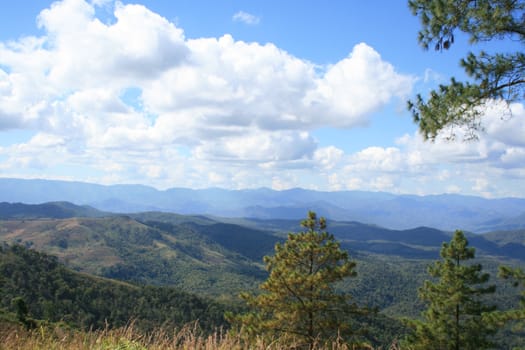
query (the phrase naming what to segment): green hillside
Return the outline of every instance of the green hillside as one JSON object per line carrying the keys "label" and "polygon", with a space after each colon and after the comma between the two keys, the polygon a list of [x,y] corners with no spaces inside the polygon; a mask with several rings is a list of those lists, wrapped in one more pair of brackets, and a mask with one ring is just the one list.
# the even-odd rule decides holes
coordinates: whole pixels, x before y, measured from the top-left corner
{"label": "green hillside", "polygon": [[247,288],[265,275],[260,261],[253,261],[240,254],[230,251],[206,236],[185,225],[177,225],[154,223],[147,225],[126,216],[100,218],[43,219],[31,220],[14,220],[0,221],[0,239],[8,242],[21,244],[56,256],[68,266],[83,272],[145,284],[164,285],[174,285],[186,291],[209,295],[230,297]]}
{"label": "green hillside", "polygon": [[[206,332],[213,332],[222,327],[229,327],[224,318],[225,311],[239,311],[239,306],[218,302],[208,298],[200,297],[169,287],[142,286],[94,276],[70,270],[60,263],[57,258],[19,245],[2,245],[0,251],[0,326],[8,318],[11,323],[21,319],[17,314],[16,300],[22,300],[27,309],[27,314],[22,315],[25,325],[36,326],[40,323],[46,324],[59,322],[69,327],[80,328],[85,330],[94,329],[116,328],[126,326],[132,321],[140,332],[164,329],[180,328],[190,323],[198,321],[199,328]],[[369,333],[367,337],[375,344],[387,344],[405,329],[398,320],[381,315],[376,315],[371,318],[360,321],[365,323]]]}
{"label": "green hillside", "polygon": [[[62,219],[49,218],[0,220],[0,240],[11,243],[16,243],[57,256],[59,260],[75,270],[104,277],[142,284],[162,286],[176,286],[179,290],[238,303],[237,295],[242,291],[253,290],[267,277],[262,261],[264,255],[272,254],[275,243],[285,239],[287,232],[299,230],[298,222],[293,220],[227,219],[154,212],[104,217],[81,217]],[[450,233],[424,227],[407,230],[394,230],[353,222],[329,221],[328,228],[357,261],[358,278],[341,287],[351,290],[359,301],[370,306],[379,307],[384,313],[394,316],[418,316],[420,309],[414,302],[417,298],[417,289],[427,277],[426,270],[431,261],[438,258],[442,242],[449,240]],[[478,258],[494,277],[497,273],[497,266],[503,263],[523,266],[525,257],[522,231],[467,236],[476,249]],[[502,304],[515,300],[515,291],[503,288]]]}
{"label": "green hillside", "polygon": [[[298,223],[289,220],[230,219],[148,212],[139,214],[99,217],[47,218],[24,217],[0,220],[0,240],[18,246],[2,249],[2,308],[13,310],[12,300],[19,296],[27,302],[31,317],[38,319],[61,320],[82,327],[93,325],[100,327],[106,319],[119,326],[138,316],[143,328],[155,327],[161,324],[177,324],[199,318],[205,320],[205,327],[222,323],[223,305],[239,305],[238,293],[242,291],[254,291],[267,276],[261,257],[273,253],[274,244],[285,239],[287,232],[299,230]],[[404,331],[399,322],[399,317],[418,317],[423,306],[417,299],[417,290],[428,277],[426,267],[436,259],[442,242],[451,238],[449,233],[423,227],[410,230],[394,230],[353,222],[331,222],[328,228],[357,262],[357,277],[344,282],[337,287],[350,292],[356,302],[380,310],[380,314],[373,320],[365,320],[374,331],[376,344],[384,344]],[[493,301],[503,309],[517,305],[518,291],[496,277],[498,265],[524,266],[523,231],[468,235],[477,251],[478,260],[498,286],[498,292]],[[49,257],[35,251],[53,254],[56,258]],[[83,273],[73,272],[59,263]],[[117,279],[124,282],[116,282],[107,278]]]}
{"label": "green hillside", "polygon": [[164,325],[169,326],[181,326],[193,321],[199,320],[199,324],[205,329],[212,330],[216,327],[224,325],[223,314],[227,307],[216,302],[189,294],[173,288],[163,287],[140,286],[92,276],[70,270],[59,263],[57,258],[16,245],[10,246],[0,246],[0,311],[15,313],[16,309],[13,303],[17,298],[22,300],[28,311],[27,318],[52,322],[62,321],[72,326],[86,329],[93,328],[105,328],[107,323],[112,327],[124,326],[132,320],[139,329],[148,330]]}

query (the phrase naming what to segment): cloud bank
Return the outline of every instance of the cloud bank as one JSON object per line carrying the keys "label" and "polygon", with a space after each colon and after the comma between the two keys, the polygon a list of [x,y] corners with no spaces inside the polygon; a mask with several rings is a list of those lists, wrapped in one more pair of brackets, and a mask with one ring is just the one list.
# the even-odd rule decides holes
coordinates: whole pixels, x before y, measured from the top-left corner
{"label": "cloud bank", "polygon": [[[241,188],[266,186],[280,188],[296,186],[324,189],[368,189],[398,192],[430,191],[427,183],[437,177],[467,176],[464,182],[447,190],[469,190],[489,195],[505,195],[506,189],[490,190],[491,178],[506,170],[522,180],[525,154],[523,117],[504,123],[489,112],[486,126],[487,136],[476,144],[451,145],[439,140],[434,144],[423,143],[418,135],[403,135],[394,148],[371,147],[349,155],[332,145],[322,145],[312,134],[319,128],[349,129],[366,126],[373,115],[395,100],[403,101],[411,92],[416,77],[399,73],[365,42],[354,46],[347,56],[329,66],[321,66],[290,54],[276,45],[238,41],[228,34],[214,38],[186,38],[183,29],[141,5],[127,5],[105,1],[62,0],[42,11],[36,21],[44,35],[0,43],[0,133],[6,134],[14,130],[27,130],[33,133],[29,139],[0,147],[0,172],[1,176],[26,177],[44,176],[110,183],[121,182],[145,183],[163,188],[176,186]],[[114,20],[107,24],[96,16],[100,6],[114,6]],[[232,19],[254,24],[260,19],[240,11]],[[477,175],[481,166],[487,166],[486,181],[469,184],[469,178],[483,179]],[[523,105],[513,105],[513,115],[523,116]]]}

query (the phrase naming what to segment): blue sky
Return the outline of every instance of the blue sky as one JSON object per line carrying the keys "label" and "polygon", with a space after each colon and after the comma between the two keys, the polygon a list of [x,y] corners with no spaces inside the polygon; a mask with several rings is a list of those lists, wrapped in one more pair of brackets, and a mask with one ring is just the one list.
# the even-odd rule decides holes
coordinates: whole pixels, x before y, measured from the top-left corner
{"label": "blue sky", "polygon": [[322,190],[364,190],[420,194],[457,193],[494,197],[525,196],[525,114],[522,102],[511,105],[511,113],[496,101],[490,101],[483,119],[484,129],[477,142],[447,141],[440,137],[435,143],[423,142],[406,108],[406,100],[418,93],[425,94],[451,77],[465,78],[458,61],[470,50],[500,51],[520,48],[502,41],[469,47],[466,37],[457,34],[456,44],[447,52],[424,51],[417,43],[418,19],[412,16],[405,1],[282,1],[266,0],[236,1],[209,0],[159,1],[65,0],[56,2],[20,0],[0,11],[0,177],[63,179],[107,184],[138,183],[163,189],[173,187],[273,188],[280,189],[299,187]]}

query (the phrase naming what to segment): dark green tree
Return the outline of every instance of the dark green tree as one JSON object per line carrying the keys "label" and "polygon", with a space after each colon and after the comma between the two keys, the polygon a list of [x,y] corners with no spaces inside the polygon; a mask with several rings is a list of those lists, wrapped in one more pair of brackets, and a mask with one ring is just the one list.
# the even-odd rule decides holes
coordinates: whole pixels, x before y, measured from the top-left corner
{"label": "dark green tree", "polygon": [[515,287],[522,287],[520,302],[520,308],[507,313],[508,317],[513,320],[518,321],[518,325],[522,331],[525,331],[525,273],[522,269],[516,268],[511,268],[504,266],[500,267],[499,276],[505,279],[512,280]]}
{"label": "dark green tree", "polygon": [[[493,323],[502,328],[505,324],[510,324],[511,331],[522,337],[525,337],[525,273],[522,269],[516,268],[512,268],[505,266],[501,266],[499,270],[499,277],[510,280],[515,287],[521,287],[522,289],[519,308],[489,313],[485,318],[485,322],[489,323]],[[525,343],[519,348],[516,349],[525,349]]]}
{"label": "dark green tree", "polygon": [[412,349],[437,350],[477,350],[491,348],[490,336],[495,333],[495,329],[490,324],[483,322],[482,314],[492,312],[495,307],[486,305],[483,300],[484,296],[495,292],[495,287],[487,284],[490,275],[482,272],[482,266],[478,264],[466,264],[468,260],[475,259],[475,249],[468,246],[468,242],[462,231],[457,230],[449,244],[444,242],[440,254],[442,259],[430,266],[428,270],[434,281],[425,281],[423,285],[419,290],[419,297],[428,304],[428,309],[424,311],[422,320],[410,320],[406,322],[412,331],[408,341]]}
{"label": "dark green tree", "polygon": [[[448,85],[442,85],[431,93],[427,101],[419,94],[414,101],[409,101],[408,106],[424,138],[434,140],[440,131],[446,127],[466,126],[468,131],[466,138],[476,138],[480,126],[480,117],[483,113],[485,103],[489,100],[502,100],[508,103],[525,98],[525,54],[522,47],[515,52],[497,53],[493,54],[482,51],[476,54],[470,52],[460,63],[472,81],[466,82],[458,82],[453,77]],[[453,45],[456,32],[464,32],[469,36],[471,45],[482,41],[501,40],[510,40],[522,46],[525,42],[525,1],[521,0],[409,0],[408,4],[412,12],[421,19],[422,27],[418,38],[421,45],[426,49],[432,46],[437,50],[449,49]],[[455,134],[451,132],[450,137],[454,138]]]}
{"label": "dark green tree", "polygon": [[352,314],[366,314],[367,310],[351,303],[351,295],[336,290],[335,285],[343,279],[356,276],[355,268],[356,263],[350,260],[347,252],[343,251],[333,235],[326,232],[326,220],[322,217],[317,220],[316,213],[308,212],[308,218],[300,224],[307,230],[299,233],[290,233],[285,244],[275,244],[275,256],[267,256],[263,258],[270,276],[260,287],[263,292],[255,296],[244,292],[241,296],[254,311],[240,316],[235,319],[248,333],[273,337],[279,337],[281,342],[291,342],[310,348],[317,344],[336,339],[338,336],[350,339],[355,333],[350,321]]}
{"label": "dark green tree", "polygon": [[36,321],[29,317],[29,310],[27,306],[27,305],[22,297],[16,297],[12,299],[12,304],[14,307],[16,312],[17,320],[21,323],[28,329],[32,329],[36,327],[37,326]]}

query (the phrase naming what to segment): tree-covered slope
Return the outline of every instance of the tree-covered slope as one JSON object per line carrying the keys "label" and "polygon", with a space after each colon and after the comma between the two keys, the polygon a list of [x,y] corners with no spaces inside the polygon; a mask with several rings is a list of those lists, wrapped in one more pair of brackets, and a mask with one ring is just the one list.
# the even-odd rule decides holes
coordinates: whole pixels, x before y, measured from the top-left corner
{"label": "tree-covered slope", "polygon": [[224,324],[223,316],[225,306],[216,302],[189,294],[173,288],[161,287],[144,287],[88,275],[73,271],[60,264],[57,258],[17,245],[9,246],[0,246],[0,309],[10,312],[16,312],[13,300],[20,299],[27,307],[27,318],[54,322],[63,321],[76,327],[89,328],[104,328],[107,322],[112,328],[122,326],[133,320],[138,328],[149,329],[163,325],[179,326],[198,320],[202,328],[210,330]]}
{"label": "tree-covered slope", "polygon": [[[0,241],[19,243],[56,256],[69,267],[79,271],[116,279],[154,285],[175,286],[185,291],[232,301],[241,291],[254,290],[267,276],[262,263],[262,256],[272,254],[275,243],[284,240],[288,232],[298,231],[300,225],[294,220],[228,219],[154,212],[98,218],[41,219],[0,220]],[[438,258],[441,244],[450,239],[450,233],[423,227],[407,230],[392,230],[373,225],[367,225],[356,222],[340,222],[329,220],[328,229],[357,262],[358,278],[343,288],[351,289],[365,305],[378,307],[389,315],[417,315],[419,308],[414,306],[417,288],[426,277],[425,269],[431,260]],[[472,246],[476,248],[477,254],[490,269],[492,275],[496,276],[497,266],[502,263],[523,266],[525,258],[523,232],[517,231],[468,236]],[[504,295],[512,295],[510,289]]]}
{"label": "tree-covered slope", "polygon": [[34,220],[12,220],[0,221],[0,240],[13,243],[20,243],[30,247],[56,256],[68,266],[77,270],[102,276],[137,282],[144,284],[167,285],[174,285],[187,291],[210,295],[231,297],[256,282],[264,272],[259,261],[253,261],[238,253],[231,251],[204,235],[185,225],[159,224],[147,225],[126,216],[101,218],[42,219]]}

